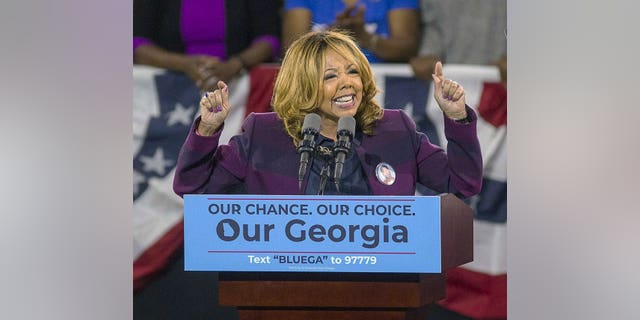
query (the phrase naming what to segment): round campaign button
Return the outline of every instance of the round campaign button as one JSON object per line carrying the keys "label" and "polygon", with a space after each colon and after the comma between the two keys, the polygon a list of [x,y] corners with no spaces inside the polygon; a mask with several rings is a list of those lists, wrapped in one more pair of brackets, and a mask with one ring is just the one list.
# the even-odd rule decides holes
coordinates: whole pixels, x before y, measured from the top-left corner
{"label": "round campaign button", "polygon": [[395,182],[396,176],[395,170],[393,168],[390,164],[384,162],[380,162],[376,167],[376,170],[375,170],[378,181],[385,185],[391,185]]}

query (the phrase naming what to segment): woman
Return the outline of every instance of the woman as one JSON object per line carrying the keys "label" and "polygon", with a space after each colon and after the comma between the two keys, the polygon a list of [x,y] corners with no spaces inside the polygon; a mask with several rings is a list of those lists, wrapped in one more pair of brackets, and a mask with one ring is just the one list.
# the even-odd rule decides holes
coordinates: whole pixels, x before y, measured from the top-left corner
{"label": "woman", "polygon": [[[188,193],[201,193],[210,194],[236,192],[240,187],[250,194],[318,194],[320,177],[326,162],[317,154],[311,161],[310,169],[306,171],[300,191],[298,183],[298,165],[300,157],[297,152],[304,118],[308,113],[318,113],[321,119],[320,131],[315,141],[317,146],[330,148],[337,137],[338,122],[341,117],[352,116],[356,121],[356,130],[345,163],[339,192],[330,182],[326,194],[414,195],[417,181],[436,191],[453,193],[461,197],[469,197],[479,192],[482,178],[482,160],[476,132],[477,117],[472,109],[466,106],[463,88],[453,81],[444,78],[441,64],[437,63],[434,81],[436,100],[445,115],[445,131],[448,141],[447,152],[430,143],[426,135],[416,131],[415,123],[401,110],[383,110],[374,99],[377,91],[369,63],[350,37],[336,32],[324,31],[305,34],[291,45],[285,56],[275,84],[272,102],[275,113],[250,114],[245,121],[242,133],[232,138],[228,145],[217,145],[224,121],[230,110],[227,85],[219,81],[217,90],[205,94],[200,103],[201,116],[196,120],[179,156],[174,182],[174,191],[180,195]],[[378,174],[382,165],[395,172],[395,179],[391,184]]]}
{"label": "woman", "polygon": [[243,71],[261,63],[272,61],[280,54],[278,1],[272,0],[133,0],[133,63],[152,66],[185,73],[201,90],[215,89],[217,80],[228,82],[240,75]]}

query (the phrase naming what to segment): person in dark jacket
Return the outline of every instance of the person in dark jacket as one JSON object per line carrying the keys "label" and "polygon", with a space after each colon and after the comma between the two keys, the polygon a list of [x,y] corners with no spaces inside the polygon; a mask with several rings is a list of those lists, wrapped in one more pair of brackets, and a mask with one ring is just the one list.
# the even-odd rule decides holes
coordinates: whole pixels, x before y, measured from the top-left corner
{"label": "person in dark jacket", "polygon": [[184,73],[190,77],[198,87],[204,90],[215,89],[215,85],[218,80],[229,82],[246,70],[260,63],[274,61],[280,51],[280,34],[279,2],[274,0],[133,0],[133,59],[136,64],[148,65]]}
{"label": "person in dark jacket", "polygon": [[[352,38],[342,33],[331,31],[307,33],[292,43],[285,56],[275,83],[272,105],[275,112],[250,114],[243,123],[242,133],[233,137],[227,145],[218,145],[219,138],[230,110],[228,86],[220,80],[215,91],[204,93],[200,103],[201,116],[196,119],[179,155],[174,180],[174,191],[180,195],[197,193],[204,194],[230,193],[240,188],[251,194],[318,194],[322,173],[328,168],[333,168],[333,157],[324,157],[319,151],[313,154],[300,188],[298,164],[300,157],[297,150],[301,140],[301,130],[305,117],[311,113],[319,114],[321,126],[314,143],[319,149],[331,149],[337,139],[338,122],[344,117],[354,117],[356,125],[349,151],[346,157],[339,187],[332,181],[326,184],[325,194],[392,195],[414,195],[417,181],[438,192],[455,194],[464,199],[480,192],[482,177],[482,157],[476,130],[477,117],[474,111],[465,104],[465,91],[460,85],[444,76],[441,63],[437,61],[433,77],[435,98],[444,114],[445,135],[448,141],[446,151],[430,142],[426,135],[416,130],[415,123],[402,110],[385,110],[374,100],[377,90],[369,63]],[[380,174],[382,166],[396,178],[389,180]]]}

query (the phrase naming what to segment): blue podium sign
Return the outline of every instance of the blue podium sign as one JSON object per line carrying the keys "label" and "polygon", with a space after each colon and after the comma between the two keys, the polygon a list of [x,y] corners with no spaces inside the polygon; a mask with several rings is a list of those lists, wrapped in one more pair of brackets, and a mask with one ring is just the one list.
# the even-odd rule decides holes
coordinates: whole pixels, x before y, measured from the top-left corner
{"label": "blue podium sign", "polygon": [[185,271],[262,271],[295,272],[377,272],[417,273],[441,273],[440,228],[440,198],[429,196],[308,196],[234,195],[184,195]]}

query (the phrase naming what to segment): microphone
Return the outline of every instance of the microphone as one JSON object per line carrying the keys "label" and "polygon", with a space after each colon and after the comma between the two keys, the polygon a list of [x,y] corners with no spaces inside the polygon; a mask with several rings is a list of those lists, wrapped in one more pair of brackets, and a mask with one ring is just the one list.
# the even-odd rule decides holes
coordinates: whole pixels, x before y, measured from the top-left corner
{"label": "microphone", "polygon": [[296,151],[300,154],[300,160],[298,176],[299,186],[300,191],[302,188],[302,184],[309,160],[315,149],[315,139],[320,130],[321,122],[321,117],[315,113],[310,113],[305,116],[302,128],[302,138]]}
{"label": "microphone", "polygon": [[340,117],[338,122],[337,137],[333,150],[335,159],[334,180],[338,193],[339,191],[339,183],[342,173],[345,159],[350,150],[351,142],[355,132],[356,120],[351,116]]}

